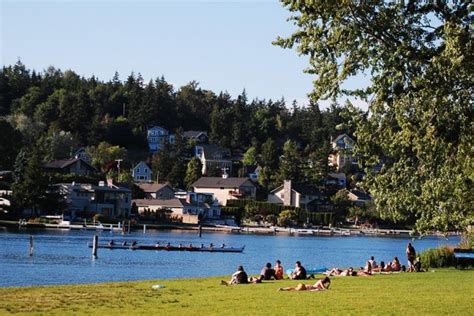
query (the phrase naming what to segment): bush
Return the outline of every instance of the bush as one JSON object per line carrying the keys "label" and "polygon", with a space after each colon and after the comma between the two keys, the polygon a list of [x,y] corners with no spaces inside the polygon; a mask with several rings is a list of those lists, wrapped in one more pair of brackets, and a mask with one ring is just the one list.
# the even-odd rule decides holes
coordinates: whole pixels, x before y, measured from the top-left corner
{"label": "bush", "polygon": [[442,246],[442,247],[430,249],[423,251],[420,255],[420,259],[423,267],[426,268],[454,267],[456,262],[455,260],[454,253],[454,249],[446,246]]}

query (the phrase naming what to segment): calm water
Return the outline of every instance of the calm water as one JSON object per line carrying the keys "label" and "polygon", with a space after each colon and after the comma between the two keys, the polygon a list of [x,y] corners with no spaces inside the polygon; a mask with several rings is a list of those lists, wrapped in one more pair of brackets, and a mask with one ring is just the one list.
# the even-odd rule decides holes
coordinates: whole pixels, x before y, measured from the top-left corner
{"label": "calm water", "polygon": [[[406,243],[411,239],[397,238],[355,237],[309,237],[263,236],[214,233],[205,233],[200,239],[195,232],[173,231],[160,231],[134,232],[124,237],[116,233],[104,232],[100,233],[99,241],[104,242],[111,240],[136,240],[140,243],[154,244],[156,241],[189,244],[213,243],[217,245],[224,243],[231,246],[246,246],[244,253],[210,253],[188,252],[142,251],[98,249],[98,259],[92,260],[91,251],[86,244],[92,241],[93,232],[77,231],[28,231],[10,232],[0,229],[0,287],[117,281],[211,276],[232,274],[238,265],[243,265],[250,274],[258,274],[262,266],[268,261],[274,263],[276,259],[280,259],[285,269],[293,267],[295,261],[299,260],[307,267],[333,267],[362,266],[370,255],[375,255],[377,261],[382,260],[387,261],[395,256],[401,258],[402,264],[406,264],[405,251]],[[460,241],[456,236],[447,240],[443,238],[430,238],[418,239],[411,241],[417,251],[445,244],[454,245]],[[29,235],[34,235],[34,257],[28,257]]]}

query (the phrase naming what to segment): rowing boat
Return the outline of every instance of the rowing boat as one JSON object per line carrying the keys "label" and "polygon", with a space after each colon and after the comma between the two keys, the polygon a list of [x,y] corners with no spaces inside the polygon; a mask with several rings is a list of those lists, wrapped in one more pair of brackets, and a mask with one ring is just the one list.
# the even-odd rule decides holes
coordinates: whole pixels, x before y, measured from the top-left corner
{"label": "rowing boat", "polygon": [[[206,252],[222,252],[239,253],[243,252],[245,246],[239,248],[229,247],[206,247],[172,246],[143,245],[136,244],[136,245],[111,244],[110,244],[98,244],[96,248],[111,249],[119,249],[142,250],[152,250],[159,251],[157,250],[170,251],[183,251]],[[89,248],[93,247],[92,243],[88,243]]]}

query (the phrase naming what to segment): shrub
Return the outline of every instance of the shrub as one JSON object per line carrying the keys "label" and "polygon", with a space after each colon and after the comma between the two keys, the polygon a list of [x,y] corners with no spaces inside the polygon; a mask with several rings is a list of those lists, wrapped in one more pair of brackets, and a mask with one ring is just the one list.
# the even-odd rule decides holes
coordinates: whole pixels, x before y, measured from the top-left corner
{"label": "shrub", "polygon": [[420,258],[423,268],[430,268],[451,267],[455,266],[455,261],[454,252],[453,248],[445,246],[441,246],[443,247],[429,249],[424,251],[420,254]]}

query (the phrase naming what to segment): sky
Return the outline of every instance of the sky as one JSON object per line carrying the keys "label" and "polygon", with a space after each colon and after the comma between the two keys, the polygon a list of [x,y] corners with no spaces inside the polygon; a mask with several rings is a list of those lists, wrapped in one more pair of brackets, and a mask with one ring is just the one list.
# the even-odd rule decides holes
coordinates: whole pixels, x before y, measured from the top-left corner
{"label": "sky", "polygon": [[[0,42],[1,47],[0,58],[2,65],[12,65],[19,59],[29,68],[41,71],[52,65],[64,71],[70,69],[85,77],[95,76],[104,81],[111,80],[116,70],[124,81],[131,72],[140,73],[146,81],[163,75],[176,89],[194,80],[200,83],[200,87],[216,92],[227,91],[235,98],[245,89],[249,99],[285,99],[289,105],[294,99],[300,104],[308,104],[307,95],[312,89],[312,76],[302,72],[308,66],[307,57],[299,57],[295,50],[283,49],[271,44],[279,35],[284,37],[294,32],[294,26],[285,20],[291,15],[278,1],[179,1],[114,1],[110,0],[82,1],[42,1],[0,0],[1,35]],[[322,102],[322,108],[329,103]],[[363,107],[363,103],[355,103]]]}

